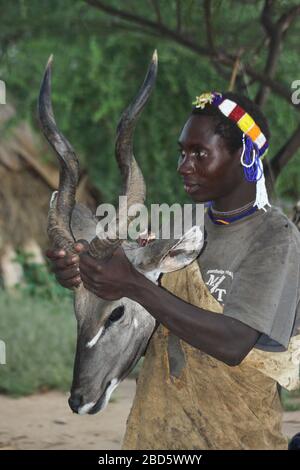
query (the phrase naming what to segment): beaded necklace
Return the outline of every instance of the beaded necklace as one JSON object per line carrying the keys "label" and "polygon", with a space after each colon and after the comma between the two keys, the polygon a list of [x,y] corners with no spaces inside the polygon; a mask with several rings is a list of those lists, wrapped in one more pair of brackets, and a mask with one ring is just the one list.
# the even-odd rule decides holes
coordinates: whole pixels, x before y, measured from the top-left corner
{"label": "beaded necklace", "polygon": [[221,212],[217,211],[212,208],[212,202],[209,203],[208,214],[212,222],[218,225],[228,225],[235,221],[240,220],[252,214],[258,210],[258,206],[253,206],[253,201],[240,208],[236,209],[232,211],[225,212]]}

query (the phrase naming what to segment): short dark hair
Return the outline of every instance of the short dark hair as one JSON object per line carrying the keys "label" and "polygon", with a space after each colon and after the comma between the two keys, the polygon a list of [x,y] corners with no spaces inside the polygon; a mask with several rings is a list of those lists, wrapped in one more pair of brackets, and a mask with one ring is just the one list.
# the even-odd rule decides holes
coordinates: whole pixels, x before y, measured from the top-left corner
{"label": "short dark hair", "polygon": [[[212,116],[214,119],[215,129],[215,133],[223,137],[227,145],[227,147],[230,152],[234,152],[240,148],[242,144],[242,132],[236,124],[220,112],[218,108],[213,105],[207,104],[203,109],[194,107],[192,111],[192,115]],[[235,102],[245,110],[254,120],[257,125],[258,125],[268,141],[270,140],[270,132],[268,123],[266,118],[257,104],[256,104],[247,97],[243,95],[231,92],[223,92],[222,96]]]}

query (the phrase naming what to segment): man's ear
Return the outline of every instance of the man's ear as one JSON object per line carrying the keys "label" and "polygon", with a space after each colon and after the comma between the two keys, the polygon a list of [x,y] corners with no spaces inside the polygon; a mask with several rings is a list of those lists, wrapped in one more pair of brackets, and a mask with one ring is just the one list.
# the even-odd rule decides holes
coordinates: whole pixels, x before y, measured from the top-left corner
{"label": "man's ear", "polygon": [[164,273],[175,271],[184,267],[188,265],[197,258],[203,246],[204,240],[203,233],[199,226],[194,226],[184,234],[167,252],[160,261],[157,267],[157,271]]}

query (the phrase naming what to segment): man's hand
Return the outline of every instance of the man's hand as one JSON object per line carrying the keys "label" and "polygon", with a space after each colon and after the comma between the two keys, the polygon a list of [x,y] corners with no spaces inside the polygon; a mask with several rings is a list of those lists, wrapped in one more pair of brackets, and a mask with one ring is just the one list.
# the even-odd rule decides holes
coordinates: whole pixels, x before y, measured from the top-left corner
{"label": "man's hand", "polygon": [[80,273],[79,268],[79,253],[83,252],[84,246],[80,243],[76,243],[74,246],[76,251],[78,252],[78,255],[74,254],[68,254],[63,250],[47,250],[46,255],[52,262],[52,269],[56,276],[57,281],[64,287],[71,289],[80,285],[81,281]]}
{"label": "man's hand", "polygon": [[80,267],[80,274],[84,287],[88,290],[92,292],[97,296],[107,300],[116,300],[125,296],[129,297],[129,291],[134,288],[135,280],[138,275],[138,273],[128,260],[122,248],[120,246],[109,259],[100,261],[92,257],[86,253],[82,253],[80,256],[79,269]]}

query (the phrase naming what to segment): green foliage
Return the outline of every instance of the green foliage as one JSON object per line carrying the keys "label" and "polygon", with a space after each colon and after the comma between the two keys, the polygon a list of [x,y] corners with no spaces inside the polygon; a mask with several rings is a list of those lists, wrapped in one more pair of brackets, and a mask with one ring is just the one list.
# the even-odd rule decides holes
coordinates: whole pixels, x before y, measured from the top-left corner
{"label": "green foliage", "polygon": [[[36,103],[40,81],[48,56],[54,52],[53,89],[53,102],[58,123],[79,154],[82,165],[87,167],[92,180],[98,186],[107,202],[115,202],[119,191],[120,180],[114,157],[115,130],[122,111],[132,99],[141,83],[154,48],[159,48],[159,73],[155,91],[143,114],[135,135],[135,153],[146,178],[149,202],[185,202],[187,197],[184,193],[180,179],[176,173],[177,159],[177,141],[180,130],[188,115],[195,95],[210,89],[227,89],[229,80],[221,77],[208,60],[160,36],[146,35],[137,27],[111,17],[86,4],[83,0],[21,0],[7,3],[2,0],[0,6],[5,13],[0,33],[1,56],[0,77],[6,81],[9,100],[15,102],[20,118],[26,118],[36,127]],[[262,71],[267,54],[263,44],[263,32],[259,20],[263,1],[239,2],[232,0],[216,0],[213,4],[213,21],[216,45],[234,53],[242,46],[245,51],[242,57],[244,63]],[[299,118],[290,106],[272,93],[265,110],[272,130],[270,157],[280,148],[299,122]],[[298,53],[299,21],[295,23],[286,36],[276,78],[289,85],[300,76]],[[203,12],[197,1],[181,2],[182,27],[199,46],[207,46]],[[299,198],[300,177],[298,153],[281,176],[277,186],[279,195],[292,199]],[[111,0],[108,4],[137,14],[153,21],[157,18],[150,2]],[[164,25],[173,29],[176,22],[176,1],[159,2]],[[276,2],[277,18],[287,6],[296,3],[281,1]],[[254,98],[257,86],[249,83],[248,92],[250,97]],[[50,153],[44,158],[55,158]],[[249,82],[249,78],[244,74],[244,80]]]}
{"label": "green foliage", "polygon": [[282,171],[276,185],[277,190],[278,194],[279,194],[287,200],[295,202],[299,200],[300,190],[300,179],[299,175],[300,163],[300,153],[299,150],[294,157],[291,163],[286,166]]}
{"label": "green foliage", "polygon": [[2,291],[0,297],[0,337],[6,344],[6,365],[0,365],[0,392],[15,395],[31,394],[40,390],[54,388],[68,391],[71,385],[76,332],[75,321],[70,300],[65,298],[60,300],[59,304],[25,295],[10,295]]}
{"label": "green foliage", "polygon": [[287,392],[289,391],[283,389],[281,393],[281,397],[284,411],[296,411],[300,410],[300,389],[291,392]]}

